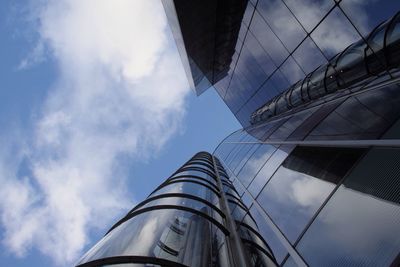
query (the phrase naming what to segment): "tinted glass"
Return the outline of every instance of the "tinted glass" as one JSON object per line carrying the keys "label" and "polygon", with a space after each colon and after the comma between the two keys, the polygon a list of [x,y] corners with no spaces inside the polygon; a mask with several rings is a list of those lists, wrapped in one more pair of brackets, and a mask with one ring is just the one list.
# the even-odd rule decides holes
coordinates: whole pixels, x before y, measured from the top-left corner
{"label": "tinted glass", "polygon": [[302,147],[298,147],[291,154],[273,176],[270,181],[257,199],[260,204],[272,218],[289,240],[294,242],[317,210],[354,163],[360,156],[363,150],[353,149],[349,149]]}
{"label": "tinted glass", "polygon": [[[158,210],[140,214],[123,223],[108,234],[98,242],[96,246],[86,253],[80,261],[82,263],[106,257],[135,255],[140,256],[156,257],[182,263],[188,266],[210,266],[214,264],[220,265],[220,255],[226,253],[226,249],[224,244],[225,240],[224,235],[206,219],[193,213],[176,210]],[[188,242],[188,240],[195,240],[198,242]]]}
{"label": "tinted glass", "polygon": [[400,247],[400,197],[400,184],[398,178],[400,174],[400,149],[372,149],[355,168],[321,212],[299,243],[298,250],[311,266],[390,266],[399,253]]}

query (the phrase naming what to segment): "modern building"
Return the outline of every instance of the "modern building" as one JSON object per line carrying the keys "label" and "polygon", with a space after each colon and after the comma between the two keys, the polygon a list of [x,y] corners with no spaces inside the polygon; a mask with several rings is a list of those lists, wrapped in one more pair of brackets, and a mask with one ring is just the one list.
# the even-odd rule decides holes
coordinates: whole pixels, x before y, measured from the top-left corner
{"label": "modern building", "polygon": [[142,202],[134,208],[111,228],[103,239],[80,260],[77,266],[105,266],[119,264],[123,266],[247,266],[276,266],[274,254],[260,234],[254,219],[250,216],[248,208],[242,202],[238,193],[233,186],[219,160],[206,152],[200,152],[187,162],[154,191]]}
{"label": "modern building", "polygon": [[111,229],[101,241],[83,257],[78,266],[101,266],[126,263],[134,266],[253,266],[400,266],[400,2],[388,0],[377,1],[327,0],[162,0],[190,83],[197,95],[213,87],[243,126],[220,143],[212,155],[205,152],[197,154]]}

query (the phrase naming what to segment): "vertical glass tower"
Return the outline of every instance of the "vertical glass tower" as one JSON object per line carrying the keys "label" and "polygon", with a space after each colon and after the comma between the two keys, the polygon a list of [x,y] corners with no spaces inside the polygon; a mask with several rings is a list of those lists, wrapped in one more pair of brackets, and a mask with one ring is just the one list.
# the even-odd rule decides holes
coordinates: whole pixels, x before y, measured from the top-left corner
{"label": "vertical glass tower", "polygon": [[276,266],[400,266],[400,12],[400,1],[300,0],[162,0],[191,87],[199,95],[212,86],[244,127],[225,138],[211,155],[203,151],[196,155],[112,228],[108,234],[82,258],[78,266],[103,266],[119,264],[133,266]]}
{"label": "vertical glass tower", "polygon": [[123,218],[114,225],[103,238],[88,252],[83,256],[77,266],[159,266],[276,266],[273,253],[259,232],[256,224],[227,175],[219,160],[207,152],[200,152],[187,162],[154,191],[145,200],[135,207]]}

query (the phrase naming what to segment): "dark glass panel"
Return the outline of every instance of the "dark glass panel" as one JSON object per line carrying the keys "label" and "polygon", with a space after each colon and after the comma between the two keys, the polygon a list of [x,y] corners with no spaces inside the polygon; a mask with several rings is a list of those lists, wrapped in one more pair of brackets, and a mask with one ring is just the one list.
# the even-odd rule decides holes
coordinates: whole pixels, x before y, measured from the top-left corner
{"label": "dark glass panel", "polygon": [[282,73],[283,73],[287,80],[291,85],[300,80],[304,78],[306,74],[301,68],[295,60],[290,56],[284,63],[281,67],[280,69]]}
{"label": "dark glass panel", "polygon": [[250,26],[250,30],[259,41],[261,45],[264,49],[270,56],[274,62],[278,67],[288,55],[288,53],[283,46],[279,40],[268,25],[266,24],[264,20],[258,12],[255,12],[253,18],[252,22]]}
{"label": "dark glass panel", "polygon": [[331,0],[283,0],[289,8],[294,14],[295,16],[300,22],[305,29],[309,32],[318,24],[327,13],[331,7],[333,7],[334,2]]}
{"label": "dark glass panel", "polygon": [[400,1],[394,1],[355,1],[345,0],[340,2],[340,6],[363,36],[367,36],[378,24],[392,17],[397,12],[400,10]]}
{"label": "dark glass panel", "polygon": [[399,200],[400,184],[398,179],[400,172],[400,149],[385,149],[373,148],[368,153],[354,169],[320,213],[298,244],[298,250],[311,266],[391,266],[392,261],[397,257],[400,250],[400,210]]}
{"label": "dark glass panel", "polygon": [[257,200],[290,241],[294,243],[308,222],[335,187],[364,151],[362,149],[328,148],[306,147],[297,147],[290,155],[276,172],[267,185],[260,194]]}
{"label": "dark glass panel", "polygon": [[308,37],[293,54],[293,56],[296,60],[298,63],[306,73],[307,74],[311,72],[317,68],[318,67],[327,63],[327,60],[315,44],[312,39]]}
{"label": "dark glass panel", "polygon": [[298,112],[293,115],[284,123],[271,134],[268,139],[273,140],[284,140],[294,131],[308,118],[315,112],[316,108],[312,108],[303,112]]}
{"label": "dark glass panel", "polygon": [[346,47],[360,39],[361,37],[356,31],[337,6],[324,20],[316,29],[311,35],[312,38],[319,47],[324,53],[328,59],[332,57],[336,54],[343,51]]}
{"label": "dark glass panel", "polygon": [[254,37],[253,33],[249,31],[249,32],[246,39],[245,44],[248,49],[253,55],[256,60],[263,70],[266,76],[267,77],[273,73],[273,72],[277,67],[272,60],[271,56],[268,54],[260,44],[258,40]]}
{"label": "dark glass panel", "polygon": [[306,34],[300,25],[295,19],[289,10],[284,4],[281,0],[259,0],[257,7],[257,9],[267,22],[272,29],[274,33],[278,36],[286,48],[291,52],[292,52],[297,45],[303,40]]}
{"label": "dark glass panel", "polygon": [[400,99],[400,94],[397,85],[391,85],[375,91],[368,91],[357,96],[349,98],[342,104],[338,107],[317,126],[306,139],[312,140],[319,139],[369,139],[379,138],[384,131],[399,117],[400,107],[397,103]]}
{"label": "dark glass panel", "polygon": [[250,25],[250,22],[254,11],[254,7],[253,3],[252,3],[249,1],[246,8],[245,12],[243,16],[242,23],[243,23],[248,26]]}
{"label": "dark glass panel", "polygon": [[188,212],[177,210],[167,209],[169,210],[159,210],[147,212],[140,214],[123,223],[105,236],[88,252],[80,259],[80,264],[102,258],[118,256],[144,256],[161,258],[191,266],[206,266],[226,264],[226,255],[225,238],[221,231],[214,226],[206,219],[198,215]]}

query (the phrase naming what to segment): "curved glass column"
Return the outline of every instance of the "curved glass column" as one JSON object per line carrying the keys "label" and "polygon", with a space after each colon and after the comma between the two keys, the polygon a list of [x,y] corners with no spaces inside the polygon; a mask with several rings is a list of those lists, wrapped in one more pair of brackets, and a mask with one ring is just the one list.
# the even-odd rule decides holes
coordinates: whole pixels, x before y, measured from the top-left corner
{"label": "curved glass column", "polygon": [[[275,266],[273,255],[263,239],[256,231],[257,226],[247,226],[243,223],[237,229],[230,227],[229,220],[234,220],[238,226],[248,212],[248,208],[243,204],[236,190],[218,159],[205,152],[200,152],[187,162],[155,190],[146,199],[131,210],[109,230],[105,236],[88,252],[82,257],[77,266],[81,267],[92,266],[200,266],[237,266],[237,255],[245,255],[247,266]],[[233,245],[233,230],[240,238],[241,246]],[[229,210],[225,205],[222,199],[227,199]]]}

